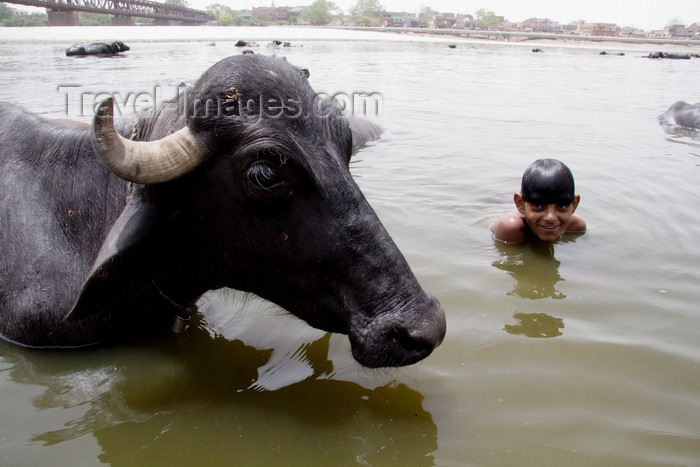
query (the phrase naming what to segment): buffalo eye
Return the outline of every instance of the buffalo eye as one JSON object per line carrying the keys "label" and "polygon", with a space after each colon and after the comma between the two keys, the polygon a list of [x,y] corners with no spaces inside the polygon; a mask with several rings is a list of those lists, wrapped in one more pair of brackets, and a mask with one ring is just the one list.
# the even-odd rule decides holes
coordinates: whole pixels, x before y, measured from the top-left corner
{"label": "buffalo eye", "polygon": [[278,167],[274,166],[270,161],[258,161],[249,167],[246,172],[247,183],[249,194],[253,196],[271,196],[286,193],[287,183],[283,178]]}

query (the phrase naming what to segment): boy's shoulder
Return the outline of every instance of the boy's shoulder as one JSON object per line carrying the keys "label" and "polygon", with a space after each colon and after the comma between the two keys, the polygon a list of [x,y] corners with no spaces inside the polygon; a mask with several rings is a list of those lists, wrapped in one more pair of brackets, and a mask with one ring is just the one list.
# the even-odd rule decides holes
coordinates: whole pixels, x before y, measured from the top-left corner
{"label": "boy's shoulder", "polygon": [[576,233],[582,233],[586,231],[586,223],[583,218],[577,215],[572,215],[572,217],[569,225],[567,228],[567,232]]}
{"label": "boy's shoulder", "polygon": [[527,237],[527,226],[523,218],[516,213],[512,213],[504,216],[495,222],[490,228],[494,235],[495,239],[507,243],[522,243],[526,241]]}

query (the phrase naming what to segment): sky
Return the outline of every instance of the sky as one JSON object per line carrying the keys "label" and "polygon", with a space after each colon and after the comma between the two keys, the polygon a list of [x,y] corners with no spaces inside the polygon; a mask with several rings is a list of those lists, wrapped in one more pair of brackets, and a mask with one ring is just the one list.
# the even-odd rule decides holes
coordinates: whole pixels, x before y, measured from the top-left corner
{"label": "sky", "polygon": [[[649,1],[629,0],[472,0],[378,0],[387,11],[399,11],[416,12],[423,6],[428,6],[439,12],[448,12],[473,14],[481,8],[492,11],[512,22],[517,22],[533,17],[548,18],[564,25],[577,20],[584,20],[590,22],[610,22],[623,26],[632,26],[646,30],[661,29],[675,18],[687,25],[700,21],[700,0],[653,0]],[[188,0],[193,8],[204,9],[211,3],[221,3],[235,9],[241,9],[262,6],[269,6],[273,0]],[[274,0],[275,6],[299,6],[312,4],[314,0]],[[331,0],[346,13],[358,0]]]}

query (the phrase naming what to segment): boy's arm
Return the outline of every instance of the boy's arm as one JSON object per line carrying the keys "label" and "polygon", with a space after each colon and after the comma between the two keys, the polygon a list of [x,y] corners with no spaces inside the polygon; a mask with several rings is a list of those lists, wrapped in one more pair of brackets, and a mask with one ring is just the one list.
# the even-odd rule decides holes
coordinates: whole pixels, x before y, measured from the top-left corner
{"label": "boy's arm", "polygon": [[495,239],[502,242],[515,244],[524,243],[526,239],[525,224],[522,218],[517,215],[508,215],[495,222],[490,228],[494,235]]}

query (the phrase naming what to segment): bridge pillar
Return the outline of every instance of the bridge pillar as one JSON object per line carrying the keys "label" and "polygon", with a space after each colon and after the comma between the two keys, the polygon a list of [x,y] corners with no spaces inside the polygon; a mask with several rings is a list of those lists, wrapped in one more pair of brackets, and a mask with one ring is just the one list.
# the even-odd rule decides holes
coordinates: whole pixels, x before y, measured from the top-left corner
{"label": "bridge pillar", "polygon": [[130,16],[124,16],[114,15],[112,18],[111,24],[114,26],[134,26],[135,24],[134,17]]}
{"label": "bridge pillar", "polygon": [[48,26],[80,26],[79,22],[78,11],[70,10],[60,11],[47,9],[48,19]]}
{"label": "bridge pillar", "polygon": [[153,25],[156,26],[169,26],[172,24],[170,20],[168,19],[157,19],[159,18],[155,19]]}

